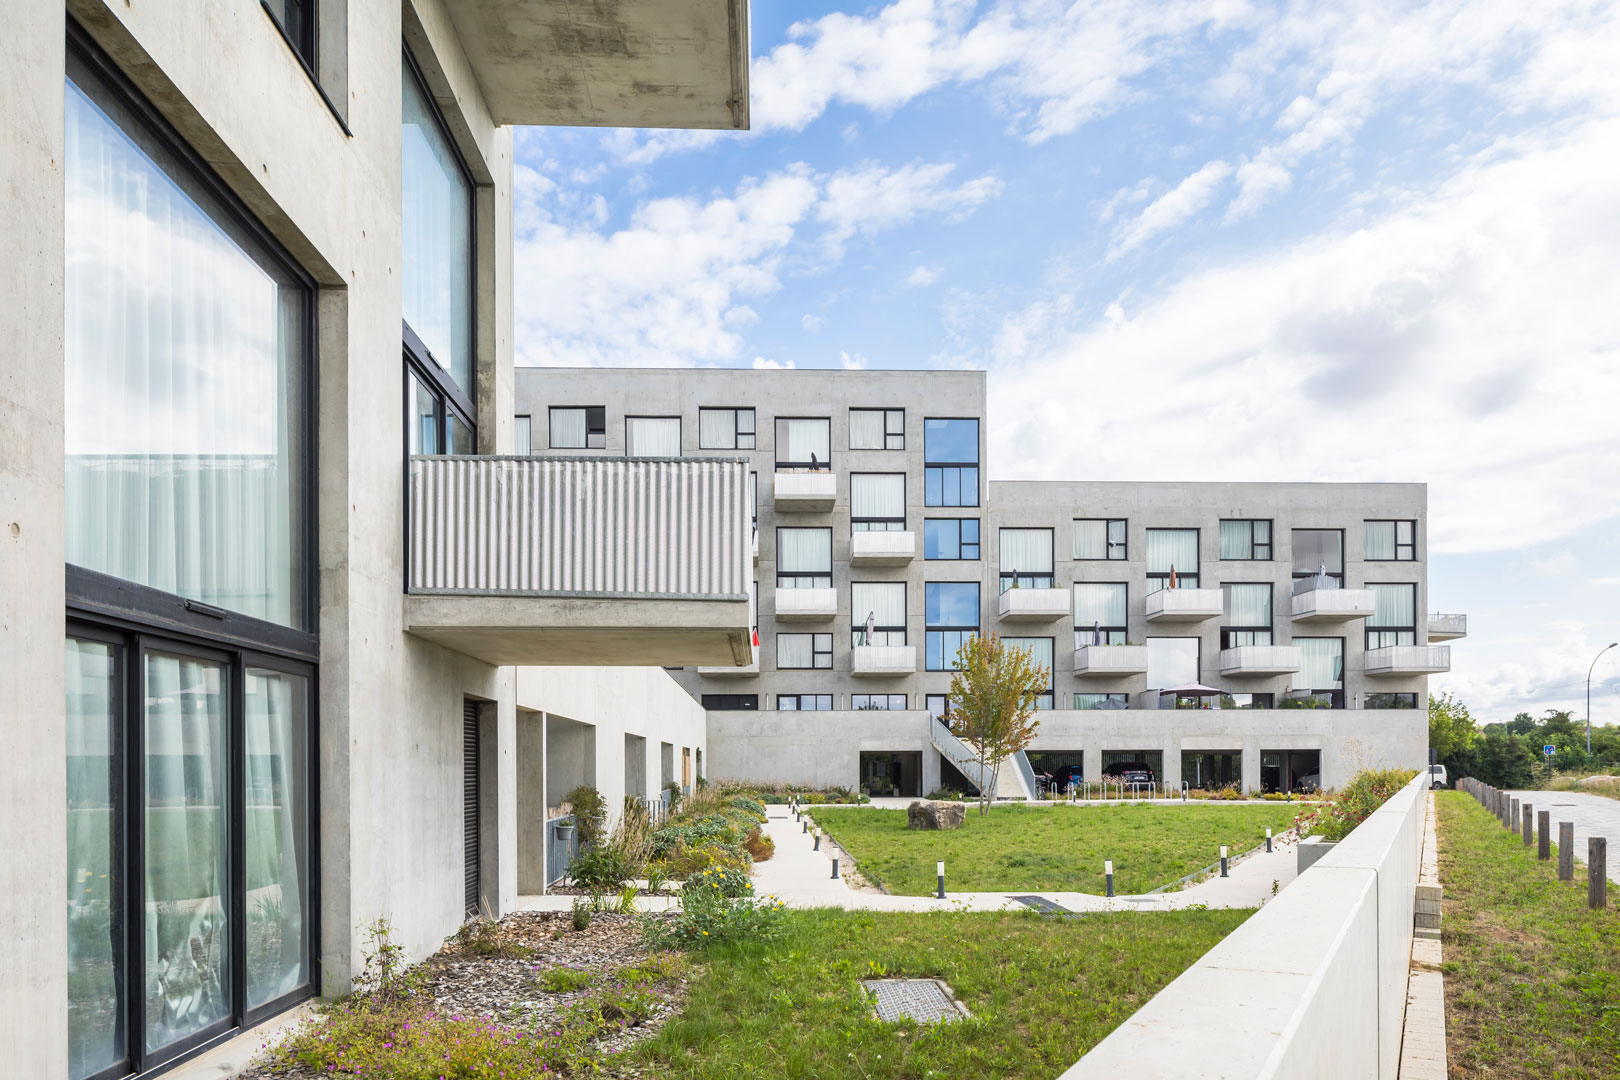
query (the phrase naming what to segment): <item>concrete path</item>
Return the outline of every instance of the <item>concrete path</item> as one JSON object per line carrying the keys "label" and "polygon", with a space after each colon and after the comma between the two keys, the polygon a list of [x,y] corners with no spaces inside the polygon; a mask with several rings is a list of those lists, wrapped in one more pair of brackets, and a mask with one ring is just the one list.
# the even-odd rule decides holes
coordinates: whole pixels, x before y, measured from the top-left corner
{"label": "concrete path", "polygon": [[1511,796],[1532,804],[1535,811],[1550,810],[1550,833],[1556,846],[1559,821],[1573,821],[1575,828],[1575,858],[1584,863],[1587,855],[1587,837],[1597,835],[1608,839],[1608,878],[1620,884],[1620,801],[1595,794],[1558,791],[1512,791]]}

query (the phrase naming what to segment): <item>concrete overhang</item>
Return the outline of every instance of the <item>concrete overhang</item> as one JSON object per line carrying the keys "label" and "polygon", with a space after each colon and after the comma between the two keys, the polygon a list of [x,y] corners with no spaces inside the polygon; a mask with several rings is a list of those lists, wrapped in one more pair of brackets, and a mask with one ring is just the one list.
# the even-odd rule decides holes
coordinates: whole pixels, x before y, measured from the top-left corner
{"label": "concrete overhang", "polygon": [[663,128],[747,129],[749,125],[748,82],[748,0],[443,0],[495,124]]}
{"label": "concrete overhang", "polygon": [[505,596],[405,595],[405,625],[412,634],[495,666],[738,666],[754,663],[748,601],[725,601]]}

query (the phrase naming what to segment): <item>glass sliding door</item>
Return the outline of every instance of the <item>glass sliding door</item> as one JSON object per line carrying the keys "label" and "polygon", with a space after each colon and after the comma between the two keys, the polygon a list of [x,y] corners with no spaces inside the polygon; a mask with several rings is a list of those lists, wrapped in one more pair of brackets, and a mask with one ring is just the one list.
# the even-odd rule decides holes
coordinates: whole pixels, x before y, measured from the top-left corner
{"label": "glass sliding door", "polygon": [[309,982],[310,922],[306,906],[310,882],[308,761],[308,683],[303,677],[265,669],[247,668],[244,689],[244,787],[246,963],[246,1007],[249,1011],[302,988]]}

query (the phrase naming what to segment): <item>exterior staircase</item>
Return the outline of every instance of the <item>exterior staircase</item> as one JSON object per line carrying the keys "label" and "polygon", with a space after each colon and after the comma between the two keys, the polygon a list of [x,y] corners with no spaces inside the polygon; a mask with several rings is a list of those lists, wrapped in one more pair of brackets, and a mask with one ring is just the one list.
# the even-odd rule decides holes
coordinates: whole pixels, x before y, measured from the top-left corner
{"label": "exterior staircase", "polygon": [[[971,782],[983,789],[991,781],[989,776],[981,776],[980,764],[970,749],[937,718],[931,718],[930,735],[933,746]],[[1003,800],[1032,800],[1035,796],[1035,780],[1032,767],[1025,753],[1020,751],[1002,763],[993,798]]]}

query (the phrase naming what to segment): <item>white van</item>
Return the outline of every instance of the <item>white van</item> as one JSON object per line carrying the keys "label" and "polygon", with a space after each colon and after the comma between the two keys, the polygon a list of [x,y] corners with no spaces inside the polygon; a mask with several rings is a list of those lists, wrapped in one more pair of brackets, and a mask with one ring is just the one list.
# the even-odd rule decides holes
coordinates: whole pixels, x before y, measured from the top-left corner
{"label": "white van", "polygon": [[1446,788],[1448,781],[1447,772],[1445,766],[1438,764],[1429,766],[1429,774],[1431,789],[1437,789]]}

